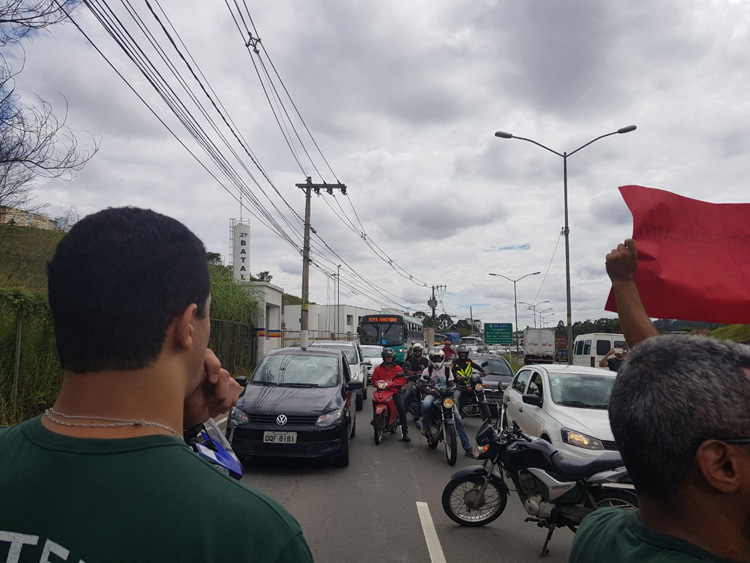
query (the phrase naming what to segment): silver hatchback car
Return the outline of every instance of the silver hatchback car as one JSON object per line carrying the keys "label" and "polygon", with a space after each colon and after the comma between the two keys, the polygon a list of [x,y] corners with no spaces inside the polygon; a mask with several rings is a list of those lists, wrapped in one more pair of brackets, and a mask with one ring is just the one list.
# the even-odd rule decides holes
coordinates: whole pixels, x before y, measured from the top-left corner
{"label": "silver hatchback car", "polygon": [[372,365],[370,359],[365,358],[361,349],[359,343],[351,341],[329,341],[319,340],[310,344],[311,347],[322,347],[331,348],[343,351],[350,368],[352,381],[358,381],[362,382],[363,387],[356,392],[356,410],[360,412],[363,408],[364,401],[367,397],[367,388],[368,366]]}

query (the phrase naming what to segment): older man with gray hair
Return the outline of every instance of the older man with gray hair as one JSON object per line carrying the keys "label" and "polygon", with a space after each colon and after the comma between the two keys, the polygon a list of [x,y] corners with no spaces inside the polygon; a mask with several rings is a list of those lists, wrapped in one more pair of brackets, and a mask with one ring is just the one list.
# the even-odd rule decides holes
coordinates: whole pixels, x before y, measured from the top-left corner
{"label": "older man with gray hair", "polygon": [[750,562],[750,346],[701,337],[681,336],[659,336],[643,309],[632,275],[637,264],[635,243],[629,239],[607,256],[607,270],[612,280],[623,330],[632,350],[620,369],[610,398],[609,415],[613,434],[639,495],[639,510],[599,509],[585,518],[576,535],[570,557],[571,562],[661,562],[721,561]]}

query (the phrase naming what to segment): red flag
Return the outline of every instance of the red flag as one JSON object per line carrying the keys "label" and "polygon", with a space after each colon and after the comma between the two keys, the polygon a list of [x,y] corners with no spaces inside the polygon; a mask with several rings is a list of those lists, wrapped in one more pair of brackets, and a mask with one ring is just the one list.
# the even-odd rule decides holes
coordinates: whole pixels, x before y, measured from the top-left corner
{"label": "red flag", "polygon": [[[714,204],[680,196],[666,191],[633,185],[618,188],[633,216],[633,238],[637,243],[638,263],[635,279],[645,310],[650,317],[732,324],[750,323],[750,204]],[[614,296],[611,290],[605,310],[617,312]]]}

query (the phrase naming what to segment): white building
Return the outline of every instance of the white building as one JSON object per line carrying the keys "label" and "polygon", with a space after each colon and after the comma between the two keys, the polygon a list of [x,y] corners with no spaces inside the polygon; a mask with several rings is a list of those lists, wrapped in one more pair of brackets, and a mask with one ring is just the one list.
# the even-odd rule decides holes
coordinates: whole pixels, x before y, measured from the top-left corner
{"label": "white building", "polygon": [[[326,339],[353,340],[357,338],[357,327],[362,316],[370,314],[379,314],[383,312],[379,310],[348,305],[326,305],[308,304],[308,328],[310,340],[325,338]],[[301,329],[301,305],[285,305],[283,309],[282,327],[284,331],[292,336]]]}

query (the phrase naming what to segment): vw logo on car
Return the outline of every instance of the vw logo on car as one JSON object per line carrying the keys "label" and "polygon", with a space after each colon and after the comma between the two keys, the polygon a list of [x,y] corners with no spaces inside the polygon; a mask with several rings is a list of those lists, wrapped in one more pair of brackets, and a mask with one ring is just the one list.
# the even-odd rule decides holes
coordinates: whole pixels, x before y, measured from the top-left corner
{"label": "vw logo on car", "polygon": [[280,414],[276,417],[276,421],[277,425],[282,426],[286,425],[288,421],[288,417],[284,414]]}

